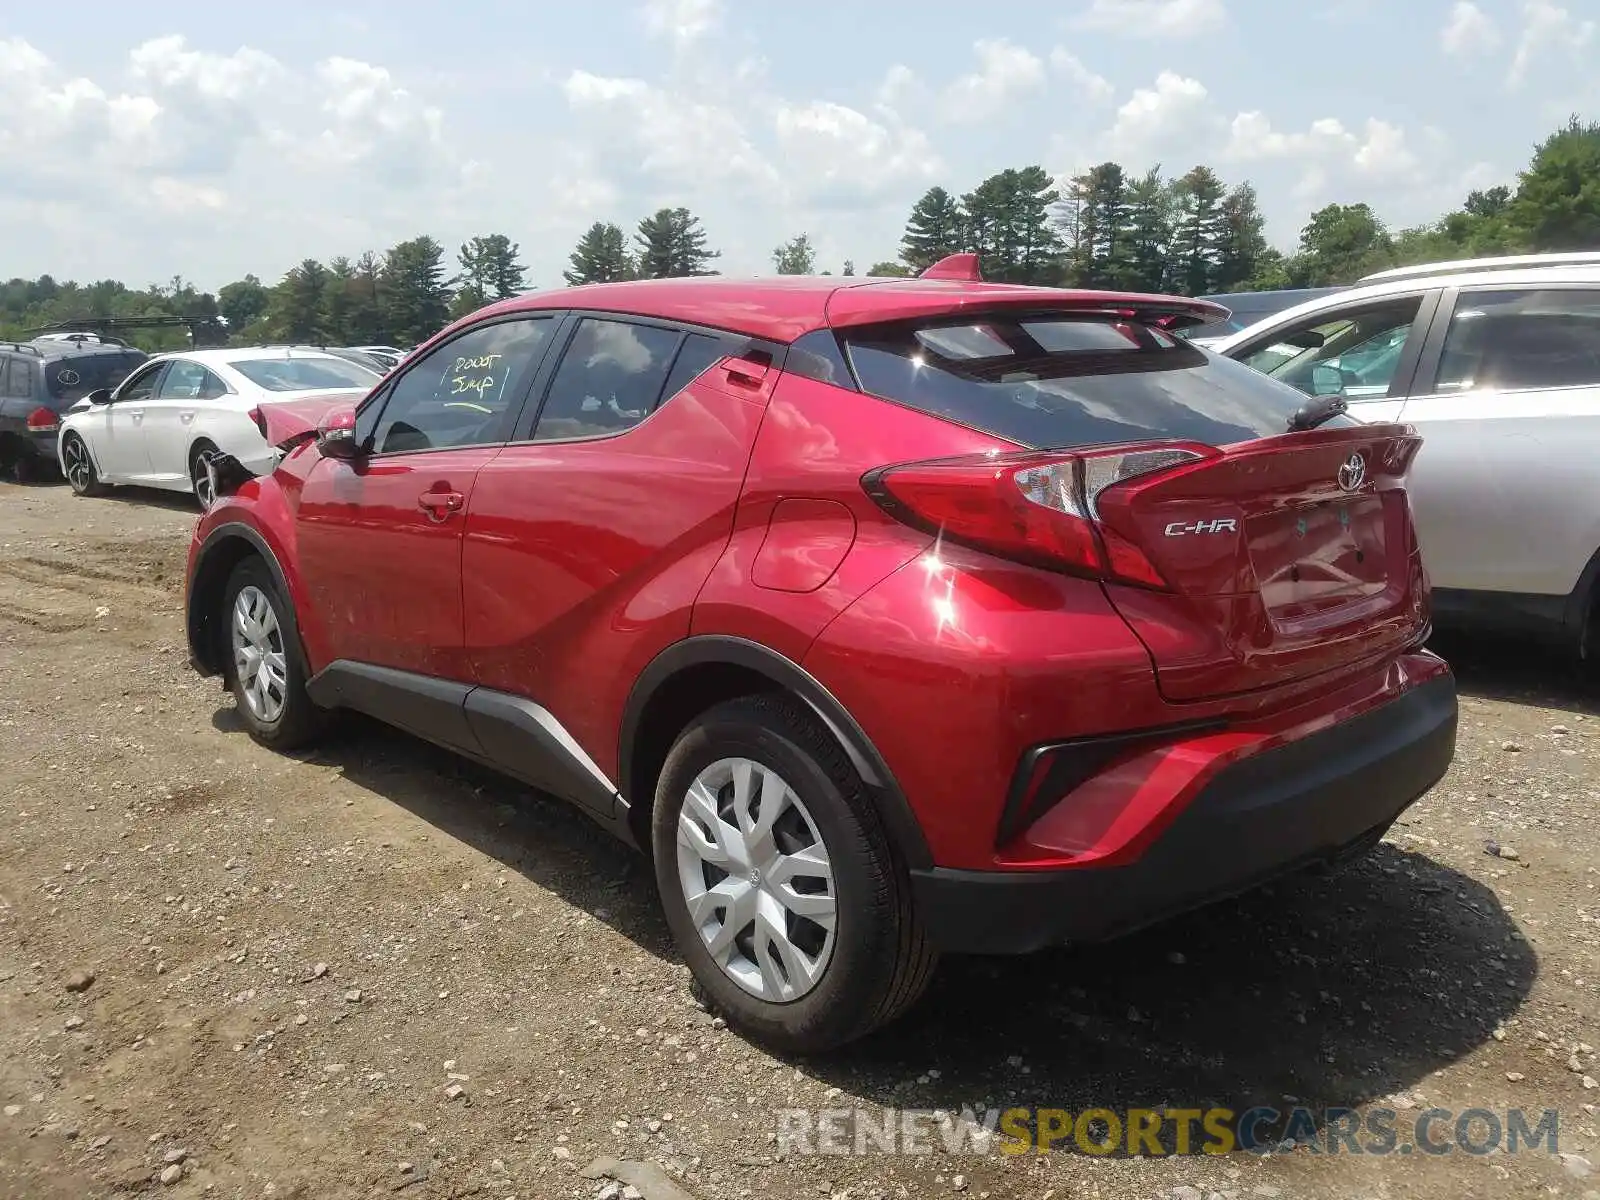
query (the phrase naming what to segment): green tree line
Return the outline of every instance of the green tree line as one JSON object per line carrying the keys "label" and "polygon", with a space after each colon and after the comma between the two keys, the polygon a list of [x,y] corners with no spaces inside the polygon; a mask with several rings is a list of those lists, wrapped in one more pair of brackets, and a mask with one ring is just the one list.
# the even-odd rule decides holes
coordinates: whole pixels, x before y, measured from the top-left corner
{"label": "green tree line", "polygon": [[[997,171],[963,194],[934,186],[913,205],[895,259],[876,262],[867,275],[912,276],[949,253],[976,252],[987,278],[1002,281],[1188,294],[1344,284],[1386,267],[1495,254],[1600,248],[1600,124],[1574,117],[1539,143],[1515,184],[1472,191],[1457,209],[1426,225],[1390,230],[1367,203],[1331,203],[1312,214],[1288,253],[1268,245],[1257,194],[1248,180],[1230,184],[1205,164],[1168,178],[1159,167],[1136,175],[1113,161],[1100,164],[1062,184],[1038,164]],[[503,233],[471,237],[448,263],[445,247],[426,235],[353,258],[304,259],[271,287],[252,274],[207,294],[180,277],[137,291],[114,279],[87,284],[16,278],[0,285],[0,340],[69,320],[177,316],[214,328],[236,344],[271,342],[414,345],[454,318],[527,287],[519,246]],[[677,206],[646,215],[630,232],[615,223],[597,222],[581,235],[561,276],[570,285],[634,279],[709,275],[719,257],[696,214]],[[823,274],[811,235],[803,231],[773,249],[772,268],[779,274]],[[133,336],[146,349],[183,346],[183,330],[161,329]],[[856,273],[847,259],[841,274]]]}

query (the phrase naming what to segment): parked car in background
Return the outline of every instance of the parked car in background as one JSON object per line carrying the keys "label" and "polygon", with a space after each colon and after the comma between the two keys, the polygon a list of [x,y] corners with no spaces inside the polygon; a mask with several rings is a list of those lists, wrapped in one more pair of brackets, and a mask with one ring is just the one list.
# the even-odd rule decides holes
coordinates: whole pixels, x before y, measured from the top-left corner
{"label": "parked car in background", "polygon": [[203,509],[211,502],[211,485],[204,459],[218,450],[261,474],[270,471],[274,452],[264,439],[256,409],[274,402],[328,392],[358,395],[370,390],[382,377],[376,370],[330,354],[282,349],[246,348],[158,354],[113,390],[99,388],[80,399],[62,419],[57,450],[61,467],[74,491],[89,495],[115,484],[133,484],[193,493]]}
{"label": "parked car in background", "polygon": [[273,474],[220,497],[195,527],[185,588],[190,654],[199,671],[224,678],[252,737],[285,749],[314,739],[329,709],[358,709],[564,797],[651,856],[669,927],[695,978],[732,1026],[785,1051],[819,1051],[867,1033],[916,1001],[940,951],[1011,953],[1111,936],[1297,868],[1363,852],[1443,774],[1453,755],[1457,698],[1447,666],[1422,648],[1429,608],[1403,484],[1418,439],[1400,424],[1363,424],[1173,334],[1221,311],[1192,299],[983,284],[972,255],[914,278],[675,279],[596,285],[517,297],[473,313],[421,348],[360,403],[261,406],[270,441],[285,451]]}
{"label": "parked car in background", "polygon": [[364,348],[334,347],[317,344],[274,344],[263,348],[274,349],[288,349],[327,354],[357,363],[380,374],[385,374],[397,365],[398,359],[381,352]]}
{"label": "parked car in background", "polygon": [[81,398],[96,389],[115,387],[136,367],[148,360],[143,352],[116,342],[108,343],[62,338],[42,338],[29,342],[0,342],[0,471],[8,471],[21,481],[30,481],[45,473],[53,473],[57,464],[57,443],[62,415]]}
{"label": "parked car in background", "polygon": [[1342,289],[1334,287],[1320,288],[1272,290],[1251,292],[1210,294],[1200,298],[1228,309],[1228,315],[1184,331],[1183,336],[1198,345],[1212,348],[1224,338],[1240,331],[1274,314],[1315,298],[1336,293]]}
{"label": "parked car in background", "polygon": [[1440,624],[1532,635],[1585,658],[1595,653],[1600,549],[1600,265],[1600,256],[1563,256],[1540,267],[1538,256],[1401,269],[1284,312],[1227,339],[1217,350],[1311,396],[1340,398],[1359,420],[1411,424],[1424,438],[1408,487]]}

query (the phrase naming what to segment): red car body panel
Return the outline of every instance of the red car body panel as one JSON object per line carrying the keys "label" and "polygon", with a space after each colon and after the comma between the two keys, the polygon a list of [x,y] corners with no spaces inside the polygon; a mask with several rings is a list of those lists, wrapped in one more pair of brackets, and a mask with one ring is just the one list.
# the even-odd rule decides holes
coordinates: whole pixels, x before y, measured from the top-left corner
{"label": "red car body panel", "polygon": [[[1066,878],[1137,865],[1182,815],[1257,762],[1427,692],[1438,699],[1390,760],[1352,762],[1351,771],[1405,776],[1396,812],[1435,780],[1454,745],[1454,697],[1446,666],[1418,647],[1427,630],[1427,585],[1402,485],[1417,439],[1402,426],[1332,427],[1199,451],[1197,461],[1105,489],[1096,518],[1104,544],[1134,546],[1159,587],[1009,559],[898,518],[863,483],[887,465],[1017,453],[1020,444],[859,390],[732,359],[710,368],[644,420],[616,436],[509,443],[352,460],[326,458],[309,440],[289,451],[272,478],[249,481],[200,519],[190,557],[191,642],[202,669],[220,669],[205,611],[207,553],[230,538],[250,540],[282,573],[312,674],[352,661],[527,702],[560,726],[554,738],[603,775],[623,815],[650,802],[631,775],[640,707],[660,665],[694,643],[751,646],[787,665],[888,807],[901,795],[912,826],[885,810],[917,878],[944,887],[944,873]],[[1075,310],[1152,323],[1210,319],[1212,306],[1187,299],[937,281],[692,279],[576,288],[505,301],[459,322],[416,351],[383,387],[464,326],[523,310],[587,310],[689,322],[783,345],[817,330],[964,312]],[[335,405],[295,402],[266,419],[275,441],[300,439]],[[1048,793],[1046,767],[1088,745],[1098,758],[1064,793]],[[1318,822],[1346,841],[1367,831],[1340,827],[1340,802],[1318,800]],[[1170,531],[1196,519],[1225,521],[1230,537],[1179,537]],[[1372,468],[1353,496],[1336,481],[1355,452]],[[458,730],[446,743],[473,753],[473,735]],[[1302,764],[1293,785],[1322,794]]]}
{"label": "red car body panel", "polygon": [[696,597],[729,539],[744,474],[774,376],[759,389],[734,388],[715,367],[624,437],[507,446],[482,471],[466,521],[463,569],[468,654],[474,679],[485,686],[532,698],[550,709],[608,775],[616,778],[619,717],[634,681],[652,657],[690,632]]}

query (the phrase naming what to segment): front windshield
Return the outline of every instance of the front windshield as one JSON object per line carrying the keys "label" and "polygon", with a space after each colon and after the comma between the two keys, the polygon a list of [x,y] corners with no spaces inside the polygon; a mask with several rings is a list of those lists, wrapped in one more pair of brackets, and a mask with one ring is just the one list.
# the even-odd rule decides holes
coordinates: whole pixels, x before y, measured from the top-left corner
{"label": "front windshield", "polygon": [[380,378],[380,374],[357,363],[331,356],[304,356],[296,357],[231,360],[228,365],[251,382],[269,391],[282,392],[347,389],[370,389]]}

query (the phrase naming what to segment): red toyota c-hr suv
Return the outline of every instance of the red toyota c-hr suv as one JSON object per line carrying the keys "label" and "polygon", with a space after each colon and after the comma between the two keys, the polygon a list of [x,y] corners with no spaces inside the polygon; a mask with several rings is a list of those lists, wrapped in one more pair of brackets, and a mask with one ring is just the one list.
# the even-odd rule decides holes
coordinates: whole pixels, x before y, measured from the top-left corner
{"label": "red toyota c-hr suv", "polygon": [[1428,590],[1403,483],[1420,441],[1407,426],[1354,422],[1337,399],[1308,397],[1173,335],[1221,312],[1200,300],[990,284],[962,259],[915,279],[683,279],[598,285],[517,297],[465,317],[418,350],[358,405],[264,405],[256,419],[282,453],[273,475],[226,483],[195,531],[188,567],[188,632],[194,664],[231,688],[248,731],[270,747],[305,743],[333,709],[359,710],[565,798],[651,857],[668,924],[696,980],[733,1025],[774,1048],[816,1052],[864,1035],[917,1000],[940,952],[1014,953],[1111,936],[1291,870],[1364,851],[1447,770],[1454,748],[1458,702],[1448,666],[1427,650]]}

